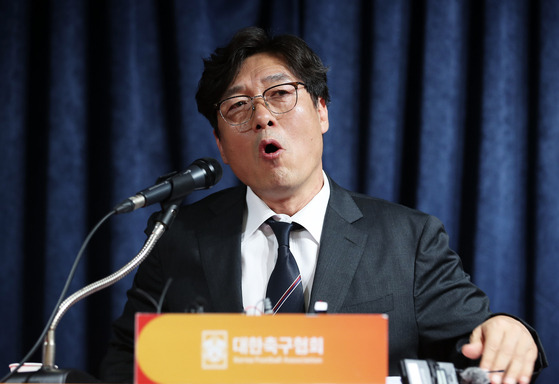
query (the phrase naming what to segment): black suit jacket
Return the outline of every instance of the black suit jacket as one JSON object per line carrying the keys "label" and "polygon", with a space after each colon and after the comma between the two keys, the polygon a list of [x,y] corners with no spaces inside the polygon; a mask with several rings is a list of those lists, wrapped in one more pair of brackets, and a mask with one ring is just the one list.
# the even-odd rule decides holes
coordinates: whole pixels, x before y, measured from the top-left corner
{"label": "black suit jacket", "polygon": [[[487,296],[472,283],[462,268],[460,259],[449,247],[447,234],[438,219],[423,213],[382,200],[350,192],[331,182],[331,194],[326,213],[311,297],[311,313],[315,300],[327,301],[331,313],[385,313],[389,315],[390,375],[398,375],[398,361],[403,358],[430,358],[440,361],[451,361],[460,366],[467,361],[458,351],[474,328],[491,316]],[[238,187],[218,192],[197,203],[182,208],[171,228],[162,238],[154,251],[139,268],[122,315],[114,324],[114,335],[103,369],[103,379],[110,381],[132,380],[134,314],[139,311],[150,312],[155,310],[145,293],[158,300],[168,278],[173,279],[164,301],[163,312],[189,312],[202,305],[206,312],[242,312],[240,242],[245,202],[246,187]]]}

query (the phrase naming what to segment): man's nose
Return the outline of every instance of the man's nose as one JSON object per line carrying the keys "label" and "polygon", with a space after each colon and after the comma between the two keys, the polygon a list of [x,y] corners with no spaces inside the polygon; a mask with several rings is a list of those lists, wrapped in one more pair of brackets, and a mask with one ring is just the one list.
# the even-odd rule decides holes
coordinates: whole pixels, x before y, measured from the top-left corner
{"label": "man's nose", "polygon": [[263,107],[267,109],[267,104],[263,96],[264,95],[257,95],[252,98],[252,104],[255,109],[256,109],[258,105],[262,105]]}
{"label": "man's nose", "polygon": [[273,120],[273,115],[268,108],[266,103],[262,96],[256,96],[253,100],[254,113],[253,128],[260,129],[265,127],[274,125]]}
{"label": "man's nose", "polygon": [[255,114],[256,114],[260,111],[264,112],[265,113],[271,113],[269,109],[269,107],[266,101],[261,94],[260,96],[255,96],[252,101],[252,103],[254,110]]}

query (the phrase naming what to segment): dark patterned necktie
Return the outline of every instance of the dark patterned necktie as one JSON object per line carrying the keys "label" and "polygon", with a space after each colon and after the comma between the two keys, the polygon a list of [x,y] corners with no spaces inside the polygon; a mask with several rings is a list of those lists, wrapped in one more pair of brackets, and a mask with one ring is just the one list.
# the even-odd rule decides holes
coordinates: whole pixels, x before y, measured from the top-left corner
{"label": "dark patterned necktie", "polygon": [[278,241],[278,256],[277,261],[269,281],[266,295],[270,300],[272,304],[274,314],[279,312],[286,313],[305,313],[304,298],[301,277],[296,261],[291,252],[289,246],[289,234],[292,229],[299,229],[303,227],[296,223],[279,222],[271,218],[265,222],[271,227],[275,234]]}

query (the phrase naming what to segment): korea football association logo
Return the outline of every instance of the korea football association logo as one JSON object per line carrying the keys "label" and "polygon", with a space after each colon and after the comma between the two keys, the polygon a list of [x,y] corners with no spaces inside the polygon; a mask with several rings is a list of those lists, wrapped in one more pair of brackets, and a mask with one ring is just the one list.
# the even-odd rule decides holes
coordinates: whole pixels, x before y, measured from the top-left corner
{"label": "korea football association logo", "polygon": [[228,334],[226,330],[202,330],[201,351],[202,359],[201,357],[202,369],[213,370],[220,370],[227,369],[228,365]]}

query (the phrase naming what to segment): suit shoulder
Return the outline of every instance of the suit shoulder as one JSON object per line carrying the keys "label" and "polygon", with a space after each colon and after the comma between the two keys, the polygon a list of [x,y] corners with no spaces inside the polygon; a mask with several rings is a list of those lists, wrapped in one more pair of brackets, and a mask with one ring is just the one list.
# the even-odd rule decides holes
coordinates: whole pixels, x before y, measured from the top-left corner
{"label": "suit shoulder", "polygon": [[[186,204],[181,206],[173,224],[174,228],[179,227],[183,229],[197,226],[201,226],[208,220],[218,215],[230,212],[242,212],[245,203],[246,187],[242,186],[232,187],[215,192],[197,201],[190,204]],[[146,229],[146,233],[150,233],[156,220],[158,219],[160,212],[156,212],[150,218]]]}
{"label": "suit shoulder", "polygon": [[393,212],[399,212],[403,214],[429,215],[425,213],[413,208],[404,205],[380,198],[371,196],[356,192],[348,191],[352,198],[358,206],[363,207],[375,207],[379,209],[384,209]]}
{"label": "suit shoulder", "polygon": [[403,220],[424,223],[430,220],[437,222],[437,218],[431,215],[413,208],[397,203],[376,197],[369,196],[364,194],[348,191],[348,192],[355,203],[363,213],[365,217],[370,217],[374,220],[384,219],[388,218],[392,221],[399,221]]}
{"label": "suit shoulder", "polygon": [[246,191],[246,186],[238,186],[236,187],[232,187],[217,191],[197,201],[187,205],[182,205],[181,210],[194,210],[217,209],[223,209],[234,204],[236,204],[240,201],[245,201]]}

